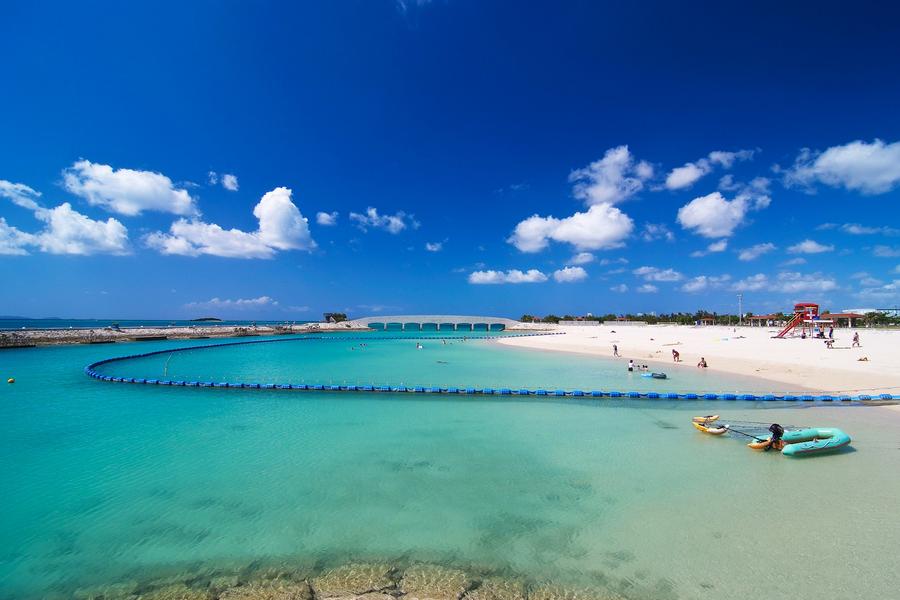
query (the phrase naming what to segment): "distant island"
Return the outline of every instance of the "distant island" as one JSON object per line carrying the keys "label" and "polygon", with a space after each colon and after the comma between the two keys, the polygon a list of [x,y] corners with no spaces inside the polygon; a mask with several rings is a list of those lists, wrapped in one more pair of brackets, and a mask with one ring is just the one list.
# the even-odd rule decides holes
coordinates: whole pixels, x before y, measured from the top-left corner
{"label": "distant island", "polygon": [[200,318],[192,319],[189,321],[194,322],[220,322],[223,320],[222,319],[215,317],[204,317]]}

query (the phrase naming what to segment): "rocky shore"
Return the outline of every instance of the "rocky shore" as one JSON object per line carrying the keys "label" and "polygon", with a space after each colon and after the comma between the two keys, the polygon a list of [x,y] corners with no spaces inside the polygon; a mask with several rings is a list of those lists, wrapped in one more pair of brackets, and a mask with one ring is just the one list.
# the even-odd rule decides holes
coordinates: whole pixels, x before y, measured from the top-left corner
{"label": "rocky shore", "polygon": [[308,571],[292,566],[250,566],[234,570],[217,570],[198,572],[182,572],[147,581],[128,580],[100,586],[76,589],[73,594],[54,594],[54,600],[379,600],[610,600],[614,599],[667,600],[674,597],[672,591],[640,585],[631,580],[612,580],[605,577],[594,587],[567,587],[545,582],[532,582],[478,569],[464,570],[443,565],[414,563],[404,568],[385,563],[352,563],[328,569],[312,569]]}
{"label": "rocky shore", "polygon": [[26,347],[62,344],[100,344],[120,342],[147,341],[169,339],[177,340],[282,335],[354,331],[371,331],[367,328],[354,327],[349,324],[335,323],[309,323],[304,325],[282,326],[226,326],[206,325],[156,328],[150,327],[126,328],[68,329],[16,330],[0,331],[0,348]]}

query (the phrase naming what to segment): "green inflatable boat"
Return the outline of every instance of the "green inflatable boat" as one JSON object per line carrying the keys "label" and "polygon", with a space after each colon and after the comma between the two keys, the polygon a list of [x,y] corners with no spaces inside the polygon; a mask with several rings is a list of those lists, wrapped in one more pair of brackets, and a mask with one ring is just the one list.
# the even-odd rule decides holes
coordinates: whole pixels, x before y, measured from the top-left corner
{"label": "green inflatable boat", "polygon": [[808,428],[794,431],[786,431],[782,438],[785,443],[782,454],[786,456],[806,456],[831,452],[839,449],[850,444],[851,440],[850,436],[838,428]]}

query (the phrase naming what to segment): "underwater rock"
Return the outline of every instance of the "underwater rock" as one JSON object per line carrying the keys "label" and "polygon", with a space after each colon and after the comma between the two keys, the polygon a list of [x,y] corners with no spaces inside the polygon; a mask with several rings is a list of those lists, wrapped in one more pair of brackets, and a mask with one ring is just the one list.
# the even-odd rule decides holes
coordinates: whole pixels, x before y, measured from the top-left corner
{"label": "underwater rock", "polygon": [[623,600],[624,596],[607,591],[603,591],[586,588],[573,588],[554,585],[541,585],[530,590],[528,596],[530,600]]}
{"label": "underwater rock", "polygon": [[339,598],[361,596],[371,592],[378,592],[395,587],[395,582],[391,577],[395,570],[390,565],[384,564],[361,563],[344,565],[328,571],[311,581],[311,585],[318,598]]}
{"label": "underwater rock", "polygon": [[109,585],[78,589],[73,594],[77,600],[123,600],[136,596],[139,585],[137,581],[127,581]]}
{"label": "underwater rock", "polygon": [[240,586],[227,589],[219,595],[219,600],[312,600],[313,596],[308,584],[304,582],[272,580],[268,581],[259,581]]}
{"label": "underwater rock", "polygon": [[496,578],[490,578],[483,581],[480,586],[475,589],[469,591],[464,595],[463,600],[525,600],[525,589],[523,583],[515,580]]}
{"label": "underwater rock", "polygon": [[435,565],[422,564],[412,566],[406,570],[400,583],[401,590],[405,595],[405,600],[458,600],[465,593],[469,586],[468,576],[462,571]]}
{"label": "underwater rock", "polygon": [[142,594],[136,597],[142,600],[210,600],[210,594],[205,590],[192,588],[182,583],[158,588]]}

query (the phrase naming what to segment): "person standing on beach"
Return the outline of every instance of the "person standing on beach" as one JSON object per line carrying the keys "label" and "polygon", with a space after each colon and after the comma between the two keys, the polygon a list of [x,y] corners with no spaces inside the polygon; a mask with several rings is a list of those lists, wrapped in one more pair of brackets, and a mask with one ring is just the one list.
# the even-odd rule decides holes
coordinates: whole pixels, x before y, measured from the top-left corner
{"label": "person standing on beach", "polygon": [[613,353],[614,357],[618,357],[620,356],[618,352],[617,345],[615,344],[613,344]]}
{"label": "person standing on beach", "polygon": [[861,347],[860,342],[860,340],[858,332],[855,332],[852,339],[852,347]]}
{"label": "person standing on beach", "polygon": [[680,362],[680,354],[677,350],[673,349],[672,350],[673,362]]}

